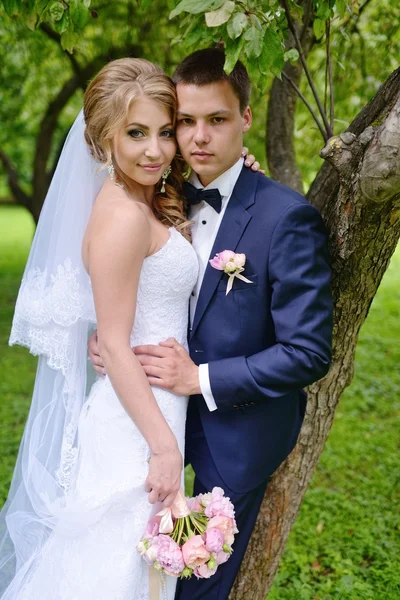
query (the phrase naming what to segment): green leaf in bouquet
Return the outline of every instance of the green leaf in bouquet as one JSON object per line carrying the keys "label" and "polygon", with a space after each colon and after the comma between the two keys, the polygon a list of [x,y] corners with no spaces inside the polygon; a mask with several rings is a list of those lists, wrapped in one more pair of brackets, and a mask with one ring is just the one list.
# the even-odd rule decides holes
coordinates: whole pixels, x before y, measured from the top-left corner
{"label": "green leaf in bouquet", "polygon": [[233,12],[235,8],[235,3],[231,0],[226,0],[222,6],[219,9],[206,13],[205,16],[206,23],[208,27],[216,27],[222,25],[228,21]]}
{"label": "green leaf in bouquet", "polygon": [[169,17],[171,19],[177,16],[183,12],[187,12],[191,14],[199,14],[207,11],[211,11],[215,10],[219,8],[224,4],[225,0],[182,0],[175,8],[170,14]]}
{"label": "green leaf in bouquet", "polygon": [[65,12],[66,6],[61,2],[57,1],[50,5],[49,12],[51,19],[55,22],[60,21],[62,18]]}
{"label": "green leaf in bouquet", "polygon": [[253,26],[249,29],[248,29],[244,35],[244,38],[246,42],[245,47],[245,51],[248,58],[258,58],[262,52],[263,46],[263,30]]}
{"label": "green leaf in bouquet", "polygon": [[190,568],[186,566],[183,570],[180,576],[182,578],[189,578],[191,577],[193,573],[193,569],[190,569]]}
{"label": "green leaf in bouquet", "polygon": [[241,35],[248,25],[249,21],[248,17],[245,13],[239,12],[235,12],[229,20],[227,24],[227,33],[231,39],[235,39]]}

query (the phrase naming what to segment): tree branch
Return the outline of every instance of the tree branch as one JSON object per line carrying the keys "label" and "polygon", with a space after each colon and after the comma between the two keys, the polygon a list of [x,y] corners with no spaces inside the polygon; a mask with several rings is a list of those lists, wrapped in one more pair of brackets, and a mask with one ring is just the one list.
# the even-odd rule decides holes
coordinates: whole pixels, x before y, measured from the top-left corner
{"label": "tree branch", "polygon": [[58,44],[63,53],[69,60],[71,64],[73,70],[76,75],[80,76],[81,72],[81,68],[79,64],[74,55],[62,49],[61,44],[61,37],[59,33],[55,31],[46,23],[41,23],[40,28],[47,36]]}
{"label": "tree branch", "polygon": [[334,91],[332,71],[332,65],[330,45],[330,18],[326,22],[326,53],[327,73],[329,77],[330,105],[329,103],[330,113],[330,125],[332,136],[334,132]]}
{"label": "tree branch", "polygon": [[300,90],[289,76],[282,70],[282,75],[284,79],[288,81],[288,82],[296,92],[303,102],[309,111],[317,126],[321,133],[324,138],[326,134],[324,129],[315,112],[305,97]]}
{"label": "tree branch", "polygon": [[317,92],[309,70],[307,65],[302,46],[295,27],[291,16],[288,4],[288,0],[282,0],[282,4],[285,10],[287,20],[289,28],[294,38],[297,50],[298,50],[301,62],[309,84],[317,105],[325,127],[324,139],[326,142],[328,138],[332,136],[331,128]]}
{"label": "tree branch", "polygon": [[18,175],[10,160],[4,151],[0,147],[0,161],[2,162],[5,172],[7,176],[9,186],[14,197],[17,203],[28,208],[30,207],[31,199],[23,190],[20,185],[18,179]]}

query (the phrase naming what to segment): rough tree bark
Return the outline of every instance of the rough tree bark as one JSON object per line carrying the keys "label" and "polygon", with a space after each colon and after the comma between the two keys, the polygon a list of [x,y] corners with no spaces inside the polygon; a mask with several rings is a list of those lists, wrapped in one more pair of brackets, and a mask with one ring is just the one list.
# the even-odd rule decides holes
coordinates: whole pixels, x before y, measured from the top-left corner
{"label": "rough tree bark", "polygon": [[329,140],[320,155],[326,160],[310,191],[310,201],[319,206],[329,232],[333,274],[332,288],[335,304],[333,362],[326,377],[309,388],[309,398],[306,418],[296,447],[272,478],[266,492],[260,513],[239,575],[229,600],[264,600],[271,586],[290,531],[330,430],[340,395],[352,379],[355,349],[359,332],[400,236],[400,69],[394,72],[372,100],[354,121],[347,132]]}

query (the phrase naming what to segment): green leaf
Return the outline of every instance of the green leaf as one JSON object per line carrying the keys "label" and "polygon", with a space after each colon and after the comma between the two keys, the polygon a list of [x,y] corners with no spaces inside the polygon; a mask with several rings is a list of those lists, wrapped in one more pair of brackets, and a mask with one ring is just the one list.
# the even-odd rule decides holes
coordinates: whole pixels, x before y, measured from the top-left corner
{"label": "green leaf", "polygon": [[231,0],[226,0],[222,6],[218,9],[211,12],[206,12],[205,17],[206,23],[208,27],[216,27],[226,23],[229,19],[235,8],[235,3]]}
{"label": "green leaf", "polygon": [[182,0],[170,14],[169,17],[171,19],[177,16],[183,12],[187,12],[191,14],[199,14],[203,12],[215,10],[219,8],[224,4],[225,0]]}
{"label": "green leaf", "polygon": [[79,0],[70,0],[69,9],[71,21],[74,26],[78,29],[82,29],[86,24],[89,19],[90,15],[88,10],[83,3]]}
{"label": "green leaf", "polygon": [[72,31],[65,31],[61,36],[61,40],[60,38],[62,48],[67,51],[71,53],[72,53],[74,48],[78,43],[80,40],[80,36],[76,33]]}
{"label": "green leaf", "polygon": [[325,32],[325,23],[322,19],[316,18],[313,23],[313,28],[314,34],[317,40],[321,39],[323,36]]}
{"label": "green leaf", "polygon": [[18,15],[19,2],[16,0],[3,0],[3,4],[6,12],[10,17]]}
{"label": "green leaf", "polygon": [[249,23],[248,15],[240,12],[236,12],[228,22],[227,27],[227,33],[231,39],[235,39],[240,36]]}
{"label": "green leaf", "polygon": [[58,2],[55,2],[50,6],[49,11],[51,17],[54,22],[58,21],[63,17],[65,10],[66,7],[61,2],[57,1]]}
{"label": "green leaf", "polygon": [[245,41],[243,36],[233,40],[228,39],[226,43],[225,52],[226,55],[224,67],[224,71],[228,74],[232,71],[237,61],[239,60],[241,52],[243,48]]}
{"label": "green leaf", "polygon": [[62,34],[69,28],[70,24],[70,18],[69,13],[68,11],[64,11],[64,13],[61,19],[53,24],[54,29],[60,34]]}
{"label": "green leaf", "polygon": [[348,6],[346,0],[336,0],[336,7],[340,17],[343,18],[345,14],[347,7]]}
{"label": "green leaf", "polygon": [[245,32],[244,38],[246,41],[245,50],[248,58],[255,58],[259,57],[262,51],[263,47],[263,31],[253,26]]}
{"label": "green leaf", "polygon": [[279,77],[284,65],[284,56],[282,44],[278,34],[270,27],[266,31],[264,36],[262,52],[259,58],[258,63],[260,70],[263,74],[271,73],[278,77]]}
{"label": "green leaf", "polygon": [[292,65],[293,64],[299,59],[299,53],[297,49],[293,48],[291,48],[291,49],[285,52],[284,55],[284,61],[290,61]]}

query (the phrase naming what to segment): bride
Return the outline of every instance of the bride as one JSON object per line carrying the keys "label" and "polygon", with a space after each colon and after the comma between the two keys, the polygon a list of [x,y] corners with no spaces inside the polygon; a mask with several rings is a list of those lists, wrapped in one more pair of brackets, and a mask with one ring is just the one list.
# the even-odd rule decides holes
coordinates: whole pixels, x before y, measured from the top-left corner
{"label": "bride", "polygon": [[[188,240],[188,224],[179,191],[183,180],[174,137],[176,98],[173,82],[157,67],[142,59],[124,59],[111,62],[90,83],[84,98],[84,108],[70,131],[44,206],[17,301],[10,343],[26,345],[39,359],[32,403],[9,495],[0,521],[0,600],[147,600],[149,596],[149,569],[135,548],[152,513],[172,503],[182,481],[182,462],[187,399],[151,386],[131,347],[140,344],[153,344],[172,336],[186,346],[189,297],[198,276],[197,257]],[[90,390],[86,353],[88,335],[96,327],[107,376],[96,381]],[[163,586],[164,598],[173,599],[176,580],[167,576]]]}

